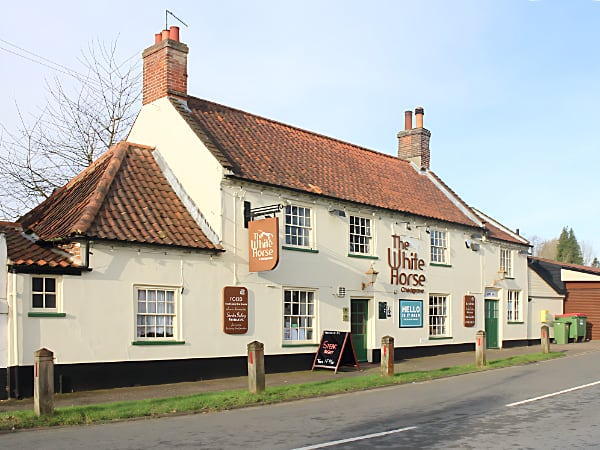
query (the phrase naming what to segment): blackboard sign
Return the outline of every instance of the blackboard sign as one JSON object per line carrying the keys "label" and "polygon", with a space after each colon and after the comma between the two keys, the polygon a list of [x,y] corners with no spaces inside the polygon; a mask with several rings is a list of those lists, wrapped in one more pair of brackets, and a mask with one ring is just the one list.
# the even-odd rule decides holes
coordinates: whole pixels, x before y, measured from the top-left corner
{"label": "blackboard sign", "polygon": [[353,345],[350,332],[334,331],[324,331],[321,340],[319,347],[314,360],[312,369],[316,368],[321,368],[334,369],[336,374],[340,365],[354,366],[359,370],[358,362],[356,356]]}

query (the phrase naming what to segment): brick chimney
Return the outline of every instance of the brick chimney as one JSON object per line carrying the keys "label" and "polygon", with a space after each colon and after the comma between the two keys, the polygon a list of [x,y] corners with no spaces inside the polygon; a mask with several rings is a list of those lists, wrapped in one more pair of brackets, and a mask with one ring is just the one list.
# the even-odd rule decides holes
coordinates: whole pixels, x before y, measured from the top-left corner
{"label": "brick chimney", "polygon": [[155,44],[143,51],[143,95],[142,104],[144,105],[167,96],[174,96],[187,100],[187,62],[188,46],[179,41],[179,27],[171,26],[169,30],[165,30],[155,35]]}
{"label": "brick chimney", "polygon": [[429,169],[430,167],[430,149],[429,147],[431,132],[423,127],[424,108],[420,107],[415,108],[416,127],[412,128],[412,111],[405,111],[405,129],[398,133],[398,157],[413,162],[419,167]]}

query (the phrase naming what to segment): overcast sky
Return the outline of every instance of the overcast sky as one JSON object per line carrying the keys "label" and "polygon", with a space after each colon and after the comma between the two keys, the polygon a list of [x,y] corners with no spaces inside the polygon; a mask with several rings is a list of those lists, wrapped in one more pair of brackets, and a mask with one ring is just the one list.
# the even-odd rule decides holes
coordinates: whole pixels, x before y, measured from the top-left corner
{"label": "overcast sky", "polygon": [[141,58],[141,51],[154,43],[154,34],[165,27],[165,9],[170,10],[190,27],[169,19],[169,25],[181,25],[181,40],[190,46],[188,93],[388,154],[397,153],[397,132],[403,128],[404,110],[425,107],[425,127],[431,131],[431,168],[466,202],[527,237],[556,238],[564,225],[572,227],[578,239],[586,242],[600,259],[598,180],[600,176],[600,0],[396,0],[382,1],[323,0],[118,1],[88,2],[35,0],[31,2],[5,2],[2,8],[3,26],[0,30],[0,122],[9,129],[16,129],[15,101],[24,113],[34,113],[45,104],[45,81],[58,76],[67,84],[68,77],[6,51],[15,49],[10,43],[74,70],[82,70],[78,58],[91,41],[111,42],[117,38],[121,57]]}

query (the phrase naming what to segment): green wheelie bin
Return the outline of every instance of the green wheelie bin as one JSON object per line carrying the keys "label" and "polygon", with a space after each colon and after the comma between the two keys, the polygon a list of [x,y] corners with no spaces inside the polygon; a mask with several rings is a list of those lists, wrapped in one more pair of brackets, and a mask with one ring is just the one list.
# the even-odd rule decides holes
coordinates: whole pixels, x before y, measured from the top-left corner
{"label": "green wheelie bin", "polygon": [[581,342],[585,341],[586,336],[587,316],[582,313],[567,313],[560,316],[569,319],[571,323],[569,337],[575,342]]}
{"label": "green wheelie bin", "polygon": [[565,344],[569,343],[569,336],[571,323],[569,319],[562,317],[562,315],[556,315],[555,318],[553,326],[554,326],[554,337],[556,344]]}

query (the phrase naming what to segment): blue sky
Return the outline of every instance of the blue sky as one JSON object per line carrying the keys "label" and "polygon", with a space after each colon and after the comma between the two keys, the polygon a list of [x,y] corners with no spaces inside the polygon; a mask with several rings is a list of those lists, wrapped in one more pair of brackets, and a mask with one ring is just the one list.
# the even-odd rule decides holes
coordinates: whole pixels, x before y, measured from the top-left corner
{"label": "blue sky", "polygon": [[[404,110],[425,107],[425,127],[431,131],[432,169],[467,202],[527,237],[554,238],[566,225],[600,257],[600,241],[596,221],[600,221],[600,208],[596,200],[600,167],[600,56],[600,0],[385,0],[368,2],[347,0],[259,1],[242,0],[198,1],[105,1],[91,8],[86,1],[10,2],[4,6],[1,39],[78,71],[81,52],[91,41],[111,42],[117,38],[121,57],[140,57],[143,49],[153,44],[153,35],[165,26],[165,9],[172,11],[190,26],[181,26],[181,40],[190,46],[188,93],[389,154],[396,154],[397,132],[403,128]],[[59,74],[0,49],[0,123],[13,130],[17,125],[14,105],[17,101],[22,112],[35,114],[44,104],[46,81]]]}

